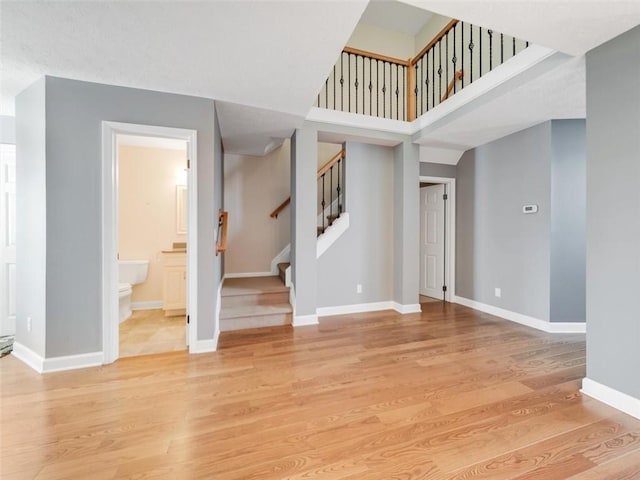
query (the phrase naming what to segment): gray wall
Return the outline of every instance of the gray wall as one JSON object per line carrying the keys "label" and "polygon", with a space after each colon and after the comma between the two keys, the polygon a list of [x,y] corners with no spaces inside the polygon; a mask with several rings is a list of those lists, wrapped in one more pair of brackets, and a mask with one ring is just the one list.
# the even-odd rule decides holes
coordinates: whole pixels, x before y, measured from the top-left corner
{"label": "gray wall", "polygon": [[640,91],[640,26],[589,52],[586,57],[587,77],[587,313],[587,377],[636,398],[640,398],[640,326],[638,304],[640,285]]}
{"label": "gray wall", "polygon": [[[16,247],[16,296],[17,319],[16,324],[16,341],[26,346],[39,355],[44,357],[45,351],[46,287],[45,283],[46,271],[47,210],[46,197],[46,136],[45,113],[45,81],[43,77],[16,97],[16,109],[18,113],[16,120],[16,172],[17,176],[16,203]],[[32,330],[28,332],[26,319],[29,315],[32,319]]]}
{"label": "gray wall", "polygon": [[[547,122],[466,152],[457,165],[456,232],[456,295],[544,320],[549,320],[550,257],[550,195],[551,123]],[[538,204],[538,214],[523,215],[522,210],[524,204]],[[495,298],[494,287],[502,288],[502,298]]]}
{"label": "gray wall", "polygon": [[[393,300],[393,234],[389,222],[393,217],[393,171],[394,157],[393,148],[347,142],[345,147],[347,160],[345,166],[349,184],[345,194],[350,216],[350,227],[318,260],[318,307],[349,305]],[[361,284],[363,288],[359,295],[356,291],[356,284]]]}
{"label": "gray wall", "polygon": [[393,178],[394,182],[393,219],[394,241],[394,301],[401,305],[416,305],[419,301],[418,293],[419,287],[419,212],[420,205],[419,196],[419,153],[418,146],[406,141],[394,147],[394,165]]}
{"label": "gray wall", "polygon": [[551,146],[552,150],[551,173],[551,249],[550,322],[585,322],[586,316],[585,264],[586,206],[586,154],[585,119],[552,121],[551,126]]}
{"label": "gray wall", "polygon": [[15,144],[16,130],[15,117],[3,115],[0,115],[0,143],[11,144]]}
{"label": "gray wall", "polygon": [[[101,326],[101,151],[102,139],[101,124],[103,120],[191,129],[198,130],[198,233],[199,339],[213,339],[215,327],[216,295],[220,274],[220,256],[216,257],[214,251],[214,230],[222,196],[220,156],[214,166],[214,154],[220,155],[220,138],[216,131],[214,102],[206,99],[47,77],[46,82],[46,193],[47,211],[46,254],[46,357],[102,351]],[[20,107],[17,113],[18,123],[23,112]],[[19,208],[18,218],[26,213]],[[23,176],[17,178],[21,185]]]}
{"label": "gray wall", "polygon": [[[317,210],[317,130],[308,127],[303,129],[297,129],[292,137],[291,144],[291,249],[292,282],[295,288],[296,302],[296,316],[316,315],[317,301],[317,273],[316,251],[317,241],[316,232]],[[305,188],[299,186],[309,186]]]}
{"label": "gray wall", "polygon": [[456,165],[451,165],[441,164],[426,162],[420,162],[419,168],[420,176],[427,176],[449,178],[456,178],[456,172],[457,168]]}

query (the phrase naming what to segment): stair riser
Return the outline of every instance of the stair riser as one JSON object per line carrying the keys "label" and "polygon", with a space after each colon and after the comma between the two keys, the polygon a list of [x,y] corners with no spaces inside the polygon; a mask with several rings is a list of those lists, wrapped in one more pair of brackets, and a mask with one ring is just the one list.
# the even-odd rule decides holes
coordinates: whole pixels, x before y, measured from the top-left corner
{"label": "stair riser", "polygon": [[241,317],[229,319],[220,319],[220,329],[222,332],[266,327],[281,326],[291,325],[292,321],[292,315],[290,313],[286,314],[261,315],[246,317]]}
{"label": "stair riser", "polygon": [[222,306],[226,307],[251,306],[256,305],[263,305],[284,304],[289,303],[289,292],[278,292],[274,293],[266,293],[229,296],[222,297]]}

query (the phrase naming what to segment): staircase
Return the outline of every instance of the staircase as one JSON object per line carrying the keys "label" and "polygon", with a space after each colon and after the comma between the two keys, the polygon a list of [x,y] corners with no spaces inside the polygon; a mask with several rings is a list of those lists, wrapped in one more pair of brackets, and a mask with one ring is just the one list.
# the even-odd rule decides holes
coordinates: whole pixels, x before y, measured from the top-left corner
{"label": "staircase", "polygon": [[221,292],[222,302],[220,316],[220,331],[227,331],[266,327],[292,325],[292,308],[289,302],[289,288],[285,286],[283,280],[277,276],[267,276],[265,277],[239,278],[225,279]]}

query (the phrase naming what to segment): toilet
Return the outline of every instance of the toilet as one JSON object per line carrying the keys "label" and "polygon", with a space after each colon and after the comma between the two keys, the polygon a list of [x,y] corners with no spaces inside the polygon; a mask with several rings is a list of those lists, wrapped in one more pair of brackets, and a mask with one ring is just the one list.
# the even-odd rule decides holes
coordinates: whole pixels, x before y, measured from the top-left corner
{"label": "toilet", "polygon": [[142,283],[147,279],[148,267],[149,262],[146,260],[119,260],[119,283],[118,287],[119,299],[119,321],[120,323],[128,319],[132,315],[131,306],[131,302],[132,286]]}

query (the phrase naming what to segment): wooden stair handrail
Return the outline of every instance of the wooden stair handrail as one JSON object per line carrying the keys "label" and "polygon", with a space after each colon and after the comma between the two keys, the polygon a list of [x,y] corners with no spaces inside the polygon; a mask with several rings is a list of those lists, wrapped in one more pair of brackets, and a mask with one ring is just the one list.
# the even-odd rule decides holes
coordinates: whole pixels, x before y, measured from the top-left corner
{"label": "wooden stair handrail", "polygon": [[403,66],[409,66],[411,59],[407,60],[404,60],[393,57],[383,55],[373,52],[371,52],[346,46],[343,49],[343,53],[347,53],[361,56],[390,63],[397,64]]}
{"label": "wooden stair handrail", "polygon": [[271,218],[277,218],[278,214],[285,208],[289,205],[291,201],[291,197],[288,197],[285,201],[280,204],[270,215]]}
{"label": "wooden stair handrail", "polygon": [[[345,154],[345,150],[343,149],[339,152],[320,168],[317,172],[317,178],[321,177],[325,173],[331,169],[338,161],[344,158]],[[289,205],[291,201],[291,197],[288,197],[285,201],[280,204],[270,215],[271,218],[277,218],[278,214],[285,208]]]}
{"label": "wooden stair handrail", "polygon": [[451,80],[445,93],[441,100],[441,102],[442,102],[449,98],[450,95],[454,88],[455,82],[461,80],[463,77],[463,70],[458,70],[455,74],[453,79]]}

